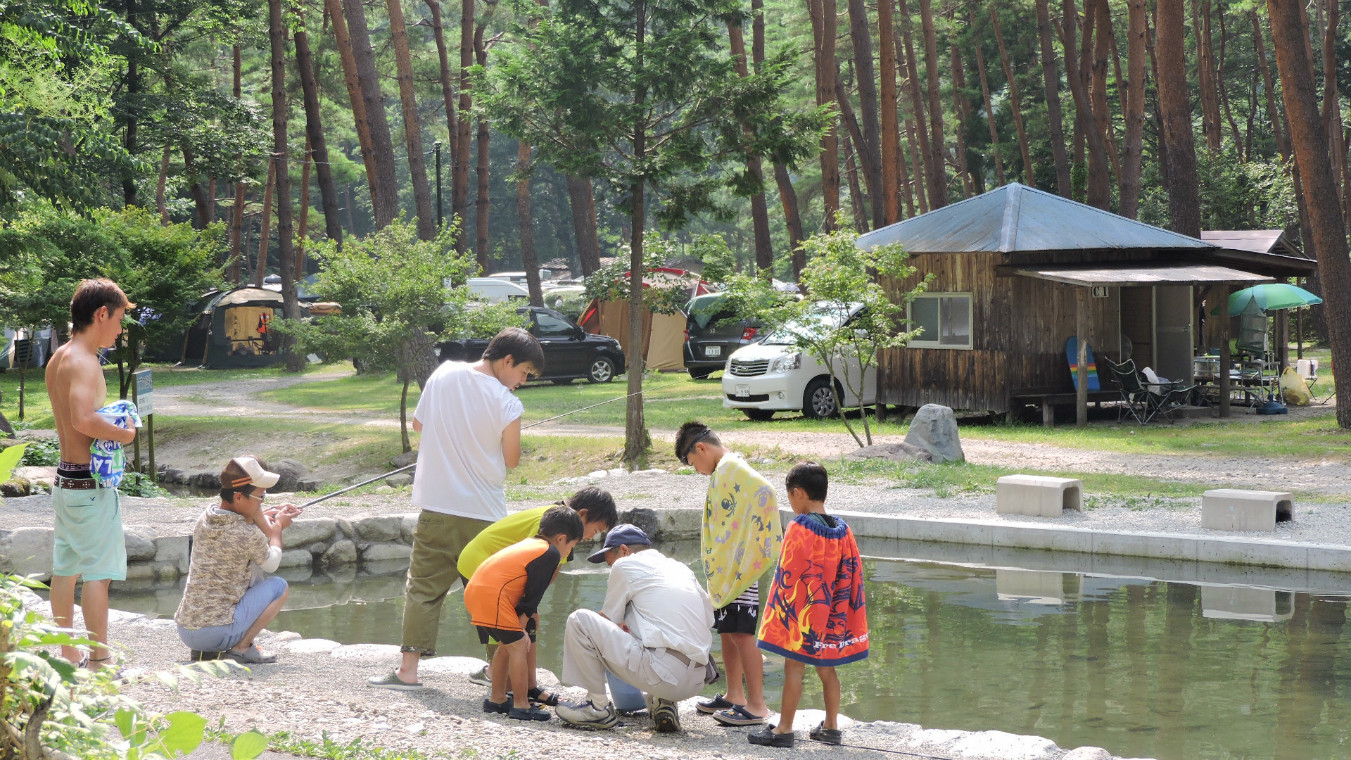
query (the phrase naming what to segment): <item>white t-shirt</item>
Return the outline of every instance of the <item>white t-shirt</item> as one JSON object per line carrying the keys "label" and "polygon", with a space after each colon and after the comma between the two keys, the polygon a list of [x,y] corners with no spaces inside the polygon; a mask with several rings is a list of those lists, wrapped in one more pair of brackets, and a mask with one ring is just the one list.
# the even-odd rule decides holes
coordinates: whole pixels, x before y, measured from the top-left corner
{"label": "white t-shirt", "polygon": [[666,557],[655,549],[647,549],[619,559],[612,565],[602,612],[610,621],[627,625],[630,632],[641,641],[644,647],[675,649],[697,664],[707,663],[712,642],[713,609],[709,595],[688,567],[678,561]]}
{"label": "white t-shirt", "polygon": [[523,403],[493,376],[477,371],[468,363],[444,362],[435,370],[425,385],[414,414],[422,430],[412,494],[413,506],[434,512],[491,521],[507,516],[504,483],[507,471],[502,446],[502,432],[523,414]]}

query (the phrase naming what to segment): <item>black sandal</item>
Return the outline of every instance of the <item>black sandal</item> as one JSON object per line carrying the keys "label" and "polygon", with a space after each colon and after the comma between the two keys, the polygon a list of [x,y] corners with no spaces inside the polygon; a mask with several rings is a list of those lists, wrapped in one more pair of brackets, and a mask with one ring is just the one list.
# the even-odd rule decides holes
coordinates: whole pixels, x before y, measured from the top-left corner
{"label": "black sandal", "polygon": [[552,707],[559,705],[559,698],[557,694],[551,691],[547,691],[539,687],[533,687],[528,690],[528,697],[529,701],[534,703]]}

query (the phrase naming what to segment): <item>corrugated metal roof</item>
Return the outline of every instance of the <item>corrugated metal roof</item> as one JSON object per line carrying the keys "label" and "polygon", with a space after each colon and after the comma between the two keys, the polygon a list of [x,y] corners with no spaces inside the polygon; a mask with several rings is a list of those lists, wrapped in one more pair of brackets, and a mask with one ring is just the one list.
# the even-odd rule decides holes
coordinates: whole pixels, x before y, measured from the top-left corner
{"label": "corrugated metal roof", "polygon": [[1245,285],[1272,281],[1273,278],[1215,265],[1178,265],[1172,266],[1096,268],[1017,269],[1019,275],[1079,286],[1132,286],[1166,284],[1241,283]]}
{"label": "corrugated metal roof", "polygon": [[861,235],[856,244],[864,248],[900,242],[909,253],[1011,252],[1150,249],[1155,250],[1207,250],[1215,247],[1200,240],[1139,222],[1023,185],[1011,183],[976,197]]}

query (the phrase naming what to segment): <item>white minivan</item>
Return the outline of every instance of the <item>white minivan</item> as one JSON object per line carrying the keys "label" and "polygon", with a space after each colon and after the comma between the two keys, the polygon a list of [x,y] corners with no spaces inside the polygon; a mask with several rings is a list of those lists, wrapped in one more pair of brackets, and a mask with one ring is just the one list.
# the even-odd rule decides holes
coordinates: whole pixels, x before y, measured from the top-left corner
{"label": "white minivan", "polygon": [[529,291],[520,285],[507,280],[493,277],[477,277],[468,279],[467,286],[475,297],[491,303],[497,303],[519,300],[529,302]]}
{"label": "white minivan", "polygon": [[[830,384],[830,371],[813,353],[797,349],[791,336],[792,332],[812,329],[812,324],[787,324],[758,342],[742,347],[729,355],[722,380],[723,408],[739,409],[751,420],[768,420],[778,411],[800,411],[808,418],[834,417],[839,411]],[[844,356],[836,359],[836,372],[840,379],[837,388],[845,408],[874,405],[876,401],[876,366],[871,366],[864,372],[857,358]],[[823,304],[821,310],[814,313],[820,323],[834,327],[840,318],[839,310],[832,310]],[[860,373],[863,377],[862,400],[850,389],[850,385],[857,386]],[[852,304],[847,319],[852,319],[861,309],[861,304]]]}

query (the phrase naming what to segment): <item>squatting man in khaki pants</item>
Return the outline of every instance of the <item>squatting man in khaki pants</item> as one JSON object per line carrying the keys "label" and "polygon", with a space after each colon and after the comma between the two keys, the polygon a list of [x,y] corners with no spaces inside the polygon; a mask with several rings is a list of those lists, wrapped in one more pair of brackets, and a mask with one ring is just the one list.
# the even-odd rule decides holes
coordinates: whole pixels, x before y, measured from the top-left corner
{"label": "squatting man in khaki pants", "polygon": [[578,610],[569,615],[565,630],[563,682],[587,689],[587,702],[560,705],[555,709],[562,720],[576,726],[597,729],[613,729],[618,723],[618,714],[606,695],[607,669],[623,681],[646,692],[649,707],[658,732],[671,733],[681,729],[675,702],[699,694],[706,681],[712,638],[713,611],[709,595],[687,566],[656,551],[644,531],[631,524],[621,524],[609,531],[602,547],[587,558],[591,563],[605,562],[612,566],[602,611]]}

